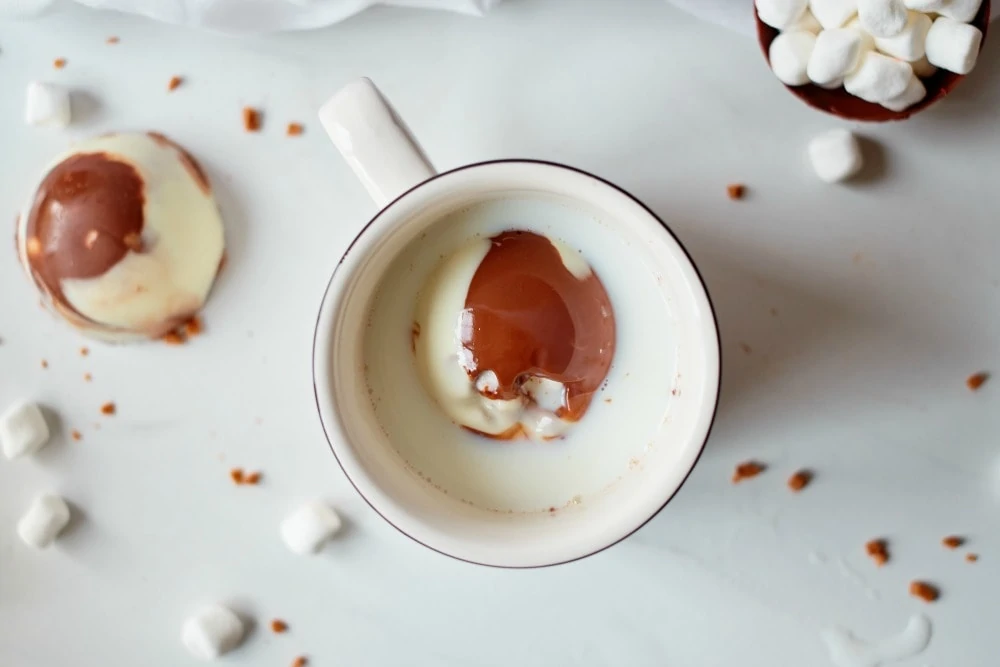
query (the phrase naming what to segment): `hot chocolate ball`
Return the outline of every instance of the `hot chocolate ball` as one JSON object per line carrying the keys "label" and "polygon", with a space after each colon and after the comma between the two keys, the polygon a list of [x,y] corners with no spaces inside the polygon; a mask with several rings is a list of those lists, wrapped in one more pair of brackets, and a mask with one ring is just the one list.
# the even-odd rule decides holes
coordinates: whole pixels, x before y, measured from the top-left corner
{"label": "hot chocolate ball", "polygon": [[20,261],[50,307],[63,319],[87,335],[115,343],[160,338],[193,318],[206,302],[225,254],[223,225],[209,181],[195,159],[177,144],[156,133],[126,133],[101,136],[84,142],[57,158],[43,176],[18,219],[16,242]]}

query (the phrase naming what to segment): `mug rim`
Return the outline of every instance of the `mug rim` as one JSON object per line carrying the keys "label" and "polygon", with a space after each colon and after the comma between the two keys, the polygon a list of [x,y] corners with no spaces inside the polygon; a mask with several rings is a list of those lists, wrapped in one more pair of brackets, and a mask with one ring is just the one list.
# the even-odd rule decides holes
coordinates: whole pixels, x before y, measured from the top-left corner
{"label": "mug rim", "polygon": [[[721,392],[723,361],[722,346],[716,309],[702,274],[687,248],[665,222],[642,201],[623,188],[604,178],[588,171],[559,162],[528,158],[503,158],[470,163],[435,174],[405,190],[380,209],[358,232],[345,249],[331,274],[321,298],[314,328],[311,362],[311,370],[314,398],[319,421],[329,448],[345,477],[362,500],[385,522],[410,540],[432,551],[463,563],[499,569],[524,570],[547,568],[579,561],[602,552],[626,540],[647,525],[672,501],[684,486],[700,460],[714,427],[718,414]],[[631,530],[600,547],[581,555],[548,563],[525,565],[508,565],[480,562],[459,556],[430,545],[412,535],[380,511],[360,488],[348,472],[338,455],[323,415],[316,371],[320,326],[326,303],[338,272],[359,241],[377,221],[398,202],[432,181],[457,173],[493,164],[532,164],[570,171],[588,177],[617,192],[643,209],[678,246],[694,272],[705,296],[714,327],[718,364],[715,393],[712,410],[702,442],[697,447],[697,453],[677,486],[660,506]]]}

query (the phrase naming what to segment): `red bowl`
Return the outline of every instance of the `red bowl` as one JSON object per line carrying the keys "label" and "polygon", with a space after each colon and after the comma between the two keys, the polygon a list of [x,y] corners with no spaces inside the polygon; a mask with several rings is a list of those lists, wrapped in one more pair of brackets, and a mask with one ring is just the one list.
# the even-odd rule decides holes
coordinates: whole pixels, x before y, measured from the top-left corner
{"label": "red bowl", "polygon": [[[950,93],[965,77],[945,70],[939,69],[934,75],[922,80],[927,90],[926,98],[899,113],[849,94],[842,88],[828,90],[813,84],[798,86],[785,86],[790,92],[811,107],[842,118],[859,121],[880,122],[903,120],[927,108]],[[780,32],[760,20],[755,7],[755,15],[759,42],[765,58],[770,66],[769,55],[770,45]],[[990,10],[990,0],[984,0],[978,13],[971,23],[982,31],[984,45],[989,24]]]}

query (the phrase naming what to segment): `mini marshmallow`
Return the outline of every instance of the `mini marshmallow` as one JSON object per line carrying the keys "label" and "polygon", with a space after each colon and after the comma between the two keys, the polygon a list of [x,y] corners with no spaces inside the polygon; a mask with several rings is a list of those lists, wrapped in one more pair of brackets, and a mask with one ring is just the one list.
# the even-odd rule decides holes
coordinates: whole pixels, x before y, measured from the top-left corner
{"label": "mini marshmallow", "polygon": [[909,11],[907,23],[903,31],[891,38],[875,38],[875,46],[881,52],[901,60],[911,62],[921,59],[925,54],[925,46],[927,34],[931,27],[932,21],[926,14],[913,11]]}
{"label": "mini marshmallow", "polygon": [[69,508],[63,499],[58,496],[50,494],[45,494],[36,498],[27,512],[18,523],[17,530],[20,537],[28,545],[38,549],[46,548],[53,542],[69,522],[70,516]]}
{"label": "mini marshmallow", "polygon": [[808,147],[809,158],[816,173],[824,182],[833,183],[845,180],[858,172],[863,164],[863,160],[860,145],[854,134],[845,129],[838,128],[824,133],[811,140]]}
{"label": "mini marshmallow", "polygon": [[916,75],[921,78],[928,78],[938,71],[938,68],[930,63],[925,54],[922,58],[911,63],[911,65]]}
{"label": "mini marshmallow", "polygon": [[823,28],[828,30],[843,27],[858,11],[858,0],[810,0],[809,4],[810,10]]}
{"label": "mini marshmallow", "polygon": [[48,442],[50,435],[47,423],[39,407],[33,403],[22,402],[12,405],[0,418],[0,444],[6,457],[11,459],[31,454],[37,451]]}
{"label": "mini marshmallow", "polygon": [[787,85],[792,86],[804,85],[809,82],[807,68],[811,54],[816,42],[816,36],[809,32],[799,31],[781,33],[772,41],[769,51],[770,64],[777,78]]}
{"label": "mini marshmallow", "polygon": [[919,102],[926,97],[927,91],[921,79],[915,76],[911,80],[906,90],[901,95],[886,101],[882,102],[882,106],[896,112],[901,112]]}
{"label": "mini marshmallow", "polygon": [[196,658],[207,661],[216,659],[236,648],[240,643],[244,634],[243,624],[239,617],[229,609],[220,605],[212,605],[202,609],[198,613],[186,620],[183,626],[181,639],[188,651]]}
{"label": "mini marshmallow", "polygon": [[927,13],[937,13],[941,11],[943,7],[947,4],[948,0],[903,0],[904,5],[909,9],[915,11]]}
{"label": "mini marshmallow", "polygon": [[881,103],[901,95],[907,88],[914,75],[910,64],[876,52],[867,52],[864,56],[860,67],[853,73],[845,77],[844,85],[847,92],[870,102]]}
{"label": "mini marshmallow", "polygon": [[822,27],[811,11],[807,10],[805,12],[799,20],[787,29],[787,31],[802,31],[809,32],[815,35],[822,31]]}
{"label": "mini marshmallow", "polygon": [[982,4],[982,0],[947,0],[940,8],[934,11],[948,18],[961,22],[968,23],[974,20]]}
{"label": "mini marshmallow", "polygon": [[828,90],[832,90],[842,87],[844,82],[843,78],[838,78],[826,84],[816,84],[820,87]]}
{"label": "mini marshmallow", "polygon": [[284,542],[292,552],[302,555],[318,552],[329,539],[341,529],[341,520],[334,510],[321,501],[310,501],[288,516],[281,524],[281,532]]}
{"label": "mini marshmallow", "polygon": [[770,26],[779,30],[786,30],[796,23],[807,9],[808,0],[755,0],[758,15],[761,21]]}
{"label": "mini marshmallow", "polygon": [[897,35],[905,28],[908,16],[907,11],[901,0],[858,0],[858,17],[863,28],[874,37],[888,38]]}
{"label": "mini marshmallow", "polygon": [[818,36],[807,66],[807,74],[810,80],[819,85],[827,85],[852,73],[857,69],[866,51],[866,41],[859,31],[848,28],[837,28],[822,31]]}
{"label": "mini marshmallow", "polygon": [[982,33],[977,27],[942,16],[936,19],[928,32],[926,42],[926,54],[930,63],[940,68],[959,74],[967,74],[974,68],[979,53],[982,37]]}
{"label": "mini marshmallow", "polygon": [[71,105],[69,92],[64,88],[60,86],[35,81],[30,83],[27,88],[25,110],[25,121],[28,125],[45,127],[66,128],[71,122]]}

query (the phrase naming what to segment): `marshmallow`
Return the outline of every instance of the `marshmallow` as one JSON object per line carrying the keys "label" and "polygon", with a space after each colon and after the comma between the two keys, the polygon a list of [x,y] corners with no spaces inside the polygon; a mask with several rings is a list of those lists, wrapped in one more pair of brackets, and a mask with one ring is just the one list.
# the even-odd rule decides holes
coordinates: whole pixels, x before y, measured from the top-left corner
{"label": "marshmallow", "polygon": [[819,85],[828,85],[832,82],[843,78],[857,69],[866,51],[866,43],[861,32],[848,28],[836,28],[822,31],[818,36],[807,66],[807,74],[810,80]]}
{"label": "marshmallow", "polygon": [[819,33],[823,28],[811,11],[807,10],[805,12],[799,20],[787,29],[787,31],[802,31],[809,32],[815,35]]}
{"label": "marshmallow", "polygon": [[980,48],[983,33],[974,26],[945,17],[939,17],[934,22],[927,35],[926,44],[926,54],[930,63],[940,68],[959,74],[967,74],[974,68]]}
{"label": "marshmallow", "polygon": [[70,510],[64,500],[58,496],[50,494],[45,494],[36,498],[26,514],[22,517],[17,526],[18,534],[25,543],[35,548],[40,549],[48,547],[68,524],[70,517]]}
{"label": "marshmallow", "polygon": [[243,623],[235,613],[222,605],[210,605],[185,621],[182,630],[182,643],[194,657],[207,661],[216,659],[236,648],[240,643],[244,634]]}
{"label": "marshmallow", "polygon": [[914,75],[910,64],[876,52],[868,52],[864,56],[860,67],[853,73],[845,77],[845,88],[847,92],[870,102],[881,103],[901,95],[905,91]]}
{"label": "marshmallow", "polygon": [[35,126],[63,128],[69,125],[71,120],[71,105],[69,91],[59,86],[35,81],[30,83],[27,89],[25,109],[25,122],[29,125]]}
{"label": "marshmallow", "polygon": [[937,13],[941,11],[943,7],[947,4],[949,0],[903,0],[904,5],[909,9],[915,11],[927,13]]}
{"label": "marshmallow", "polygon": [[938,71],[936,67],[930,63],[925,54],[922,58],[911,63],[911,65],[916,75],[921,78],[928,78]]}
{"label": "marshmallow", "polygon": [[907,11],[901,0],[858,0],[858,17],[863,28],[874,37],[881,37],[885,38],[892,37],[902,32],[906,25],[907,19]]}
{"label": "marshmallow", "polygon": [[38,450],[48,442],[50,435],[44,416],[38,406],[32,403],[20,402],[11,406],[0,418],[0,444],[6,457],[11,459],[31,454]]}
{"label": "marshmallow", "polygon": [[960,22],[968,23],[974,20],[982,4],[982,0],[946,0],[939,9],[933,10],[944,16]]}
{"label": "marshmallow", "polygon": [[809,4],[810,10],[824,29],[831,29],[843,27],[858,11],[858,0],[810,0]]}
{"label": "marshmallow", "polygon": [[918,60],[925,55],[925,46],[927,34],[931,27],[932,21],[926,14],[913,11],[909,11],[907,23],[903,31],[894,37],[886,38],[876,37],[874,41],[877,49],[884,54],[892,56],[898,59],[910,62]]}
{"label": "marshmallow", "polygon": [[769,51],[770,64],[776,76],[785,84],[791,86],[803,85],[809,82],[807,68],[811,54],[816,42],[816,36],[809,32],[801,31],[781,32],[772,42]]}
{"label": "marshmallow", "polygon": [[844,82],[843,78],[839,78],[824,84],[816,84],[821,88],[829,90],[833,90],[842,87]]}
{"label": "marshmallow", "polygon": [[796,23],[807,9],[808,0],[755,0],[758,15],[761,21],[770,26],[779,30],[786,30]]}
{"label": "marshmallow", "polygon": [[923,100],[927,92],[922,80],[916,76],[911,79],[907,89],[900,95],[887,101],[881,102],[883,106],[893,111],[900,112]]}
{"label": "marshmallow", "polygon": [[322,547],[341,527],[341,520],[334,510],[320,501],[310,501],[288,516],[282,523],[280,528],[283,540],[290,550],[297,554],[302,555],[318,552]]}
{"label": "marshmallow", "polygon": [[854,134],[847,130],[838,128],[824,133],[811,140],[808,147],[808,153],[813,167],[817,175],[823,180],[829,183],[843,181],[856,173],[862,168],[863,160],[860,146]]}

